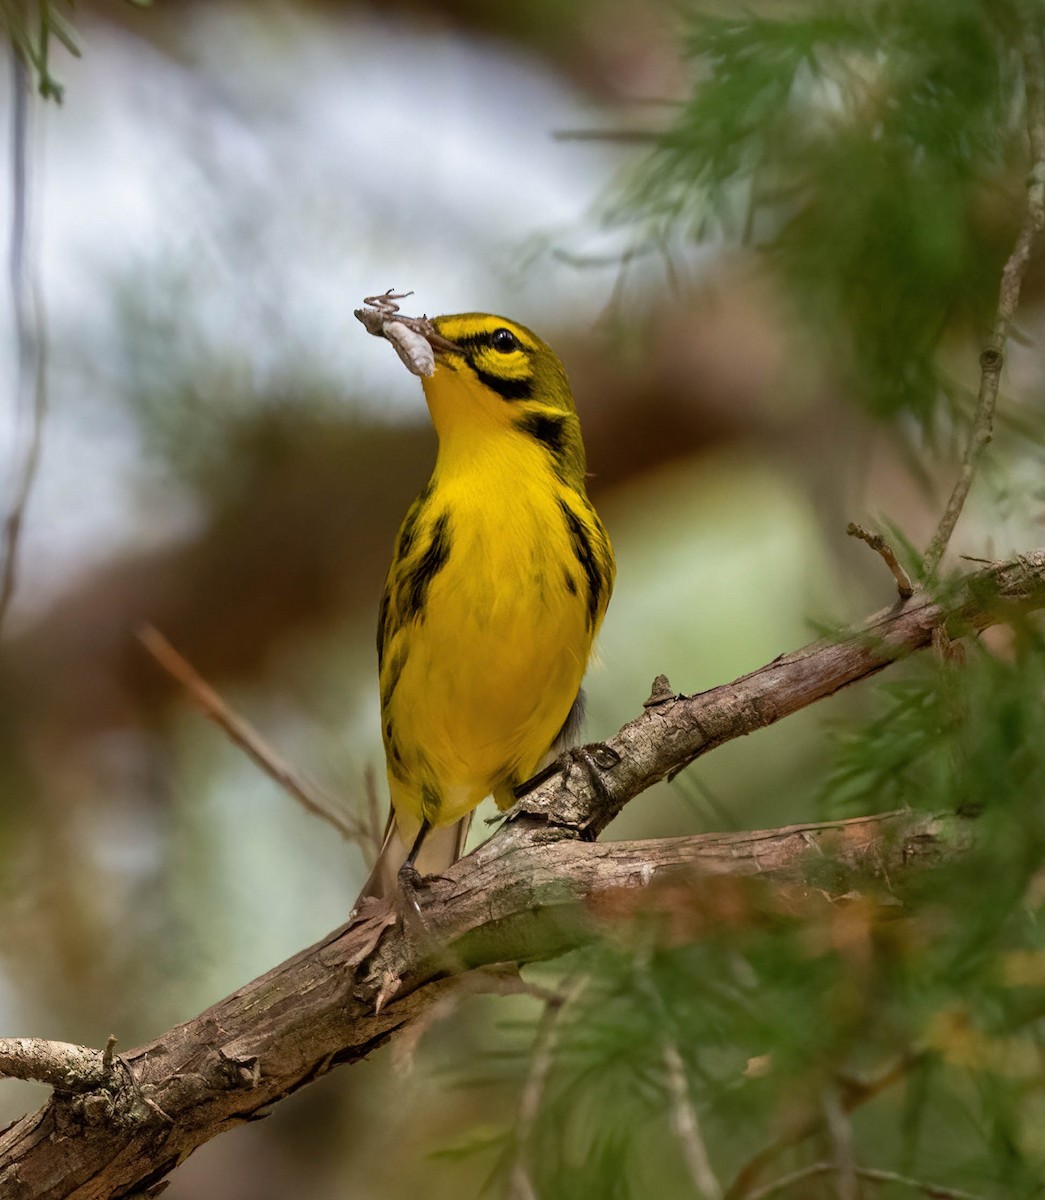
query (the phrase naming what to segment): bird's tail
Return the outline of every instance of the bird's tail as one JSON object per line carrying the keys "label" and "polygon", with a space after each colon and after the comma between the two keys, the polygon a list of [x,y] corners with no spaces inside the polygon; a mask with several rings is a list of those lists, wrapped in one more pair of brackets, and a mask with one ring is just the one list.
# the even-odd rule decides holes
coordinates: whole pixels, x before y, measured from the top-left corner
{"label": "bird's tail", "polygon": [[[416,831],[411,832],[409,841],[404,839],[395,819],[394,813],[390,812],[381,849],[370,875],[355,903],[355,909],[368,897],[395,901],[398,894],[398,873],[406,859]],[[473,814],[469,813],[453,825],[432,828],[427,834],[414,863],[421,876],[438,874],[447,869],[462,856]]]}

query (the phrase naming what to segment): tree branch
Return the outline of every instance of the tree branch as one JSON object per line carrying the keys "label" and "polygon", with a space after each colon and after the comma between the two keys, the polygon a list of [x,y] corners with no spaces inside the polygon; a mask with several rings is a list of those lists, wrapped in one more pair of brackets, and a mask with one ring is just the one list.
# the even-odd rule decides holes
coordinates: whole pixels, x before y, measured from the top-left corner
{"label": "tree branch", "polygon": [[[364,822],[341,811],[342,806],[318,785],[292,769],[270,748],[255,728],[231,709],[220,696],[160,632],[149,624],[138,629],[138,639],[159,665],[181,684],[206,715],[227,734],[261,770],[309,813],[330,825],[345,839],[356,841],[366,850],[373,844],[373,821]],[[380,830],[378,826],[378,850],[380,846]]]}
{"label": "tree branch", "polygon": [[[869,878],[892,881],[961,852],[970,837],[965,820],[904,812],[766,831],[603,844],[590,841],[634,795],[722,743],[773,722],[928,644],[937,628],[955,637],[1045,605],[1045,551],[1037,551],[972,576],[940,604],[921,596],[877,614],[848,637],[808,645],[732,683],[693,697],[675,697],[666,686],[654,690],[641,715],[606,743],[586,748],[588,774],[569,768],[523,797],[494,837],[420,892],[424,936],[381,903],[366,904],[358,918],[189,1021],[118,1059],[125,1070],[79,1096],[58,1089],[46,1106],[0,1133],[0,1199],[75,1197],[94,1200],[149,1188],[206,1140],[246,1120],[340,1064],[357,1061],[413,1023],[464,979],[475,990],[504,990],[503,977],[483,970],[490,964],[544,959],[574,947],[639,906],[673,905],[679,885],[702,902],[745,878],[780,911],[799,917],[832,901],[825,883],[825,859],[842,895]],[[93,1063],[101,1052],[83,1051]]]}
{"label": "tree branch", "polygon": [[87,1091],[104,1083],[112,1069],[112,1060],[106,1061],[106,1052],[68,1043],[35,1038],[0,1038],[0,1076],[25,1080],[35,1080],[67,1092]]}
{"label": "tree branch", "polygon": [[992,436],[993,421],[1006,345],[1019,301],[1023,281],[1035,242],[1045,224],[1045,54],[1041,32],[1035,24],[1025,32],[1023,54],[1026,118],[1030,150],[1030,167],[1025,214],[1015,245],[1003,269],[994,325],[988,342],[980,357],[981,377],[976,410],[968,443],[958,477],[941,520],[926,552],[924,564],[926,574],[930,579],[934,576],[962,511],[982,455]]}
{"label": "tree branch", "polygon": [[[780,1134],[768,1145],[755,1154],[740,1170],[725,1194],[724,1200],[753,1200],[758,1193],[751,1190],[767,1166],[784,1152],[800,1144],[823,1128],[823,1114],[815,1114],[810,1117],[804,1117],[795,1127]],[[846,1081],[846,1089],[841,1104],[843,1114],[849,1114],[888,1090],[907,1076],[912,1068],[926,1056],[926,1050],[908,1051],[885,1070],[868,1079],[851,1079]]]}
{"label": "tree branch", "polygon": [[879,554],[892,573],[895,580],[900,598],[905,600],[913,595],[914,586],[906,570],[899,562],[894,552],[882,535],[874,533],[850,521],[847,527],[847,534],[865,542],[868,546]]}
{"label": "tree branch", "polygon": [[585,760],[598,782],[595,788],[581,773],[567,770],[564,782],[546,781],[522,798],[509,813],[510,818],[526,813],[589,838],[597,836],[632,798],[661,779],[671,778],[699,757],[730,740],[756,731],[883,669],[888,663],[929,645],[936,629],[953,639],[1006,620],[1017,611],[1045,607],[1045,550],[1036,550],[963,579],[951,593],[947,603],[938,603],[924,592],[877,612],[856,631],[812,643],[728,684],[691,696],[675,696],[663,675],[658,679],[641,715],[604,743],[589,749]]}
{"label": "tree branch", "polygon": [[[962,1190],[907,1177],[894,1172],[860,1167],[856,1167],[853,1172],[857,1178],[879,1183],[893,1183],[920,1193],[935,1200],[985,1200],[981,1196]],[[767,1200],[793,1188],[796,1184],[805,1182],[812,1178],[836,1173],[835,1163],[819,1162],[797,1170],[750,1194],[748,1200]]]}

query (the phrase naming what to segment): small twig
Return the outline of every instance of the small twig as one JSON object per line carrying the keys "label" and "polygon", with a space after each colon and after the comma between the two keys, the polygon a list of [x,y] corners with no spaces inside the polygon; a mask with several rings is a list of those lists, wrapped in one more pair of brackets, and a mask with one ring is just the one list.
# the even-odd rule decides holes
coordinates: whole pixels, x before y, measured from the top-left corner
{"label": "small twig", "polygon": [[158,664],[181,684],[210,719],[227,733],[231,740],[237,745],[276,783],[311,814],[327,822],[345,838],[366,844],[370,839],[368,830],[363,823],[339,812],[337,801],[327,796],[319,786],[301,776],[279,758],[249,722],[235,714],[217,693],[154,627],[146,625],[137,631],[139,639]]}
{"label": "small twig", "polygon": [[664,1000],[649,971],[648,954],[639,954],[636,964],[636,976],[639,987],[656,1014],[661,1034],[661,1049],[666,1075],[671,1127],[682,1149],[688,1171],[698,1194],[706,1200],[722,1200],[723,1191],[711,1165],[696,1109],[691,1097],[683,1059],[676,1040],[671,1033],[673,1022]]}
{"label": "small twig", "polygon": [[690,1096],[684,1064],[676,1042],[666,1035],[663,1039],[662,1053],[665,1066],[670,1103],[670,1122],[672,1130],[681,1145],[689,1173],[700,1194],[708,1200],[721,1200],[722,1190],[712,1168],[696,1111]]}
{"label": "small twig", "polygon": [[[905,1186],[935,1200],[985,1200],[982,1196],[957,1189],[931,1183],[884,1170],[856,1167],[854,1173],[857,1178],[876,1183],[890,1183]],[[830,1162],[818,1162],[790,1173],[755,1191],[748,1194],[747,1200],[765,1200],[811,1178],[836,1172],[837,1164]]]}
{"label": "small twig", "polygon": [[553,1062],[555,1046],[558,1039],[558,1022],[564,1009],[578,999],[588,984],[588,976],[580,976],[553,993],[542,989],[545,1006],[538,1025],[531,1053],[529,1070],[521,1092],[515,1130],[515,1152],[510,1172],[508,1193],[510,1200],[536,1200],[537,1194],[529,1174],[526,1159],[540,1107],[540,1103]]}
{"label": "small twig", "polygon": [[646,144],[655,142],[663,136],[659,131],[636,129],[632,130],[622,129],[615,130],[583,129],[553,131],[553,139],[557,141],[601,141],[622,144]]}
{"label": "small twig", "polygon": [[984,1200],[982,1195],[901,1175],[895,1172],[870,1168],[858,1168],[857,1173],[860,1178],[879,1183],[895,1183],[921,1192],[934,1200]]}
{"label": "small twig", "polygon": [[834,1151],[833,1166],[837,1176],[837,1186],[838,1200],[858,1200],[859,1192],[857,1165],[855,1159],[852,1128],[848,1113],[844,1110],[837,1092],[832,1088],[827,1088],[822,1099],[825,1122]]}
{"label": "small twig", "polygon": [[12,211],[9,247],[9,281],[15,325],[17,355],[15,397],[16,418],[20,425],[28,412],[30,424],[21,457],[11,474],[14,484],[3,533],[3,560],[0,569],[0,631],[16,588],[20,545],[27,507],[40,459],[47,404],[44,378],[43,323],[32,270],[28,262],[28,165],[30,74],[26,61],[13,36],[10,41],[13,89],[11,149],[12,157]]}
{"label": "small twig", "polygon": [[909,575],[897,559],[895,553],[882,536],[850,521],[846,531],[849,536],[858,538],[866,543],[881,556],[892,573],[896,582],[898,593],[902,599],[908,599],[915,590]]}
{"label": "small twig", "polygon": [[[816,1114],[806,1119],[795,1128],[780,1135],[756,1154],[742,1167],[725,1193],[723,1200],[753,1200],[769,1192],[751,1190],[755,1182],[769,1163],[786,1150],[803,1142],[824,1126],[823,1114]],[[870,1080],[847,1080],[841,1098],[841,1111],[847,1115],[877,1096],[907,1075],[913,1067],[924,1059],[926,1051],[912,1052],[901,1058],[881,1074]],[[829,1168],[835,1169],[833,1162]]]}
{"label": "small twig", "polygon": [[41,1082],[64,1091],[87,1091],[102,1084],[110,1073],[105,1060],[108,1052],[74,1044],[38,1038],[0,1038],[0,1076]]}
{"label": "small twig", "polygon": [[102,1069],[107,1075],[112,1072],[115,1056],[115,1048],[118,1040],[116,1035],[110,1034],[103,1052],[102,1063]]}
{"label": "small twig", "polygon": [[993,421],[1006,345],[1019,301],[1022,284],[1036,239],[1045,224],[1045,68],[1041,35],[1036,28],[1026,32],[1023,56],[1027,121],[1031,163],[1024,220],[1013,249],[1003,269],[993,330],[980,358],[981,376],[975,416],[960,471],[944,513],[926,552],[924,563],[929,578],[935,574],[963,508],[982,455],[992,437]]}

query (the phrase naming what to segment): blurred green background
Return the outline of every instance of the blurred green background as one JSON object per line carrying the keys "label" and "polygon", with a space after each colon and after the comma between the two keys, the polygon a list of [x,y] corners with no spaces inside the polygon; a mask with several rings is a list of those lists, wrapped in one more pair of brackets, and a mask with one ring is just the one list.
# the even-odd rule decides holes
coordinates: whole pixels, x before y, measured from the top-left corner
{"label": "blurred green background", "polygon": [[[351,315],[367,293],[414,288],[405,312],[500,311],[533,327],[560,352],[573,382],[588,447],[591,494],[615,542],[619,578],[589,681],[589,737],[606,736],[638,711],[657,672],[687,693],[715,686],[894,598],[893,583],[874,554],[845,537],[846,522],[890,518],[923,548],[954,476],[950,456],[975,378],[979,314],[959,295],[942,345],[952,407],[928,423],[900,393],[861,397],[870,367],[829,333],[842,302],[813,286],[798,299],[764,260],[723,226],[689,236],[714,205],[691,191],[666,222],[648,196],[672,182],[670,157],[647,169],[648,136],[679,116],[691,82],[681,15],[670,0],[582,0],[502,6],[471,3],[207,3],[84,3],[76,12],[80,59],[55,49],[51,67],[66,88],[63,107],[34,105],[33,235],[48,326],[49,413],[41,472],[28,515],[19,592],[0,651],[0,1030],[126,1048],[190,1016],[342,922],[367,870],[360,852],[301,811],[203,719],[139,647],[134,629],[152,622],[283,755],[361,813],[366,769],[383,774],[373,640],[377,602],[398,521],[428,473],[435,448],[418,382]],[[521,1035],[504,1024],[529,1002],[469,1000],[426,1033],[418,1049],[337,1072],[280,1105],[268,1121],[220,1137],[174,1174],[171,1199],[475,1195],[489,1164],[430,1158],[472,1127],[511,1122],[517,1091],[506,1081],[463,1087],[461,1063]],[[828,753],[823,727],[865,703],[847,694],[716,754],[632,803],[608,835],[630,838],[811,820]],[[1041,542],[1045,497],[1032,486],[1041,461],[1019,444],[1015,420],[1040,421],[1040,352],[1025,344],[1011,358],[1012,422],[960,528],[954,551],[1001,554]],[[1023,181],[1002,155],[969,220],[987,272],[938,246],[933,287],[966,287],[991,308]],[[832,208],[805,216],[782,251],[813,235],[835,265],[864,215]],[[45,1089],[0,1081],[0,1120],[10,1120],[45,1098]],[[850,187],[842,159],[829,167],[856,205],[865,148],[855,147]],[[1024,341],[1039,329],[1040,267],[1029,279]],[[847,294],[880,308],[891,286],[872,279]],[[0,425],[0,452],[15,444],[11,425]]]}

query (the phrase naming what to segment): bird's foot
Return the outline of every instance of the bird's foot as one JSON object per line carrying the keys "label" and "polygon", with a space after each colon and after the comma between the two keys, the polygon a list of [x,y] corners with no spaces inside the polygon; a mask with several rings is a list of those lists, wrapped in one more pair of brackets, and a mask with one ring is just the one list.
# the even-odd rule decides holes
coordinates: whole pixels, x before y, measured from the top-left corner
{"label": "bird's foot", "polygon": [[407,925],[424,938],[430,937],[430,927],[424,915],[419,896],[434,883],[448,880],[446,876],[436,874],[422,875],[411,862],[406,862],[400,867],[397,878],[401,901],[399,908],[405,929]]}
{"label": "bird's foot", "polygon": [[[600,741],[581,746],[570,746],[544,768],[515,788],[515,804],[501,816],[511,821],[515,816],[541,814],[554,824],[573,829],[582,838],[595,835],[588,832],[592,815],[598,812],[611,816],[621,807],[603,774],[620,763],[620,755],[611,747]],[[561,775],[561,786],[538,802],[524,799],[553,775]],[[572,777],[577,771],[582,777],[581,786],[572,785]],[[609,819],[600,817],[602,825]]]}
{"label": "bird's foot", "polygon": [[601,805],[606,806],[612,802],[611,793],[602,776],[602,772],[620,761],[619,756],[602,742],[567,748],[561,757],[563,765],[563,781],[568,784],[571,774],[576,770],[582,774]]}
{"label": "bird's foot", "polygon": [[620,757],[615,750],[602,742],[566,748],[554,761],[514,788],[516,803],[556,774],[562,774],[563,784],[568,784],[574,771],[580,771],[586,780],[592,792],[603,806],[612,805],[613,797],[602,776],[603,772],[611,769],[620,761]]}
{"label": "bird's foot", "polygon": [[427,879],[416,868],[411,862],[405,862],[399,869],[397,878],[399,891],[402,901],[401,910],[405,916],[409,913],[412,918],[416,918],[424,928],[425,924],[419,899],[419,893],[427,887]]}

